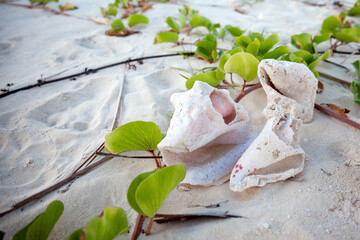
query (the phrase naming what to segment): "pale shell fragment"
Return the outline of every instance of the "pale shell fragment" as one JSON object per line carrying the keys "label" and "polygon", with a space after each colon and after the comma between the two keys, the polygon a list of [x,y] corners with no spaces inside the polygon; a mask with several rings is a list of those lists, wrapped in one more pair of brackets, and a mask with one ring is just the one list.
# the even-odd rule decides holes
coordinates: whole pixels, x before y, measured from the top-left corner
{"label": "pale shell fragment", "polygon": [[[303,64],[285,61],[279,61],[272,59],[266,59],[261,61],[258,67],[258,75],[263,88],[266,93],[268,103],[274,102],[282,107],[284,112],[292,115],[303,120],[304,123],[312,121],[313,116],[313,112],[318,82],[313,73]],[[271,112],[267,111],[271,116]]]}
{"label": "pale shell fragment", "polygon": [[249,117],[242,105],[234,102],[231,98],[227,90],[219,90],[212,87],[206,83],[196,81],[192,89],[186,92],[173,94],[170,99],[174,106],[175,110],[166,136],[158,146],[162,154],[164,162],[168,165],[183,163],[187,169],[187,173],[183,183],[194,185],[209,185],[220,184],[227,180],[230,172],[241,155],[249,145],[253,137],[249,121]]}
{"label": "pale shell fragment", "polygon": [[259,135],[244,153],[235,166],[231,174],[230,181],[230,189],[236,192],[240,192],[248,188],[256,186],[264,186],[265,184],[287,179],[296,175],[303,171],[305,155],[303,149],[298,145],[299,138],[299,134],[302,124],[302,120],[293,117],[289,115],[283,115],[283,117],[279,117],[280,113],[276,113],[276,117],[271,117],[267,122],[265,126]]}

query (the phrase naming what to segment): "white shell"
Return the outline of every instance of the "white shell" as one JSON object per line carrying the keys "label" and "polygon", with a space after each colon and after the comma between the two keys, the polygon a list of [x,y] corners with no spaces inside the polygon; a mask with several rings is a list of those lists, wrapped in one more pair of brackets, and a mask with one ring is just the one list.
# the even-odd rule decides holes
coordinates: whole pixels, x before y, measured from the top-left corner
{"label": "white shell", "polygon": [[[303,171],[304,163],[304,150],[298,145],[299,137],[299,131],[301,130],[302,120],[293,117],[289,115],[285,115],[282,117],[278,117],[282,113],[276,112],[275,117],[271,117],[267,122],[261,133],[259,135],[241,157],[232,171],[230,179],[230,187],[232,191],[240,192],[248,188],[255,186],[263,186],[268,183],[284,180],[293,176]],[[275,111],[279,111],[278,107]]]}
{"label": "white shell", "polygon": [[318,81],[308,67],[303,64],[285,61],[279,61],[271,59],[267,59],[261,61],[258,67],[258,75],[263,88],[267,95],[268,103],[274,102],[282,107],[283,111],[303,120],[303,122],[310,122],[312,119]]}
{"label": "white shell", "polygon": [[249,145],[252,139],[251,128],[248,123],[249,117],[242,105],[234,102],[231,98],[227,90],[219,90],[212,87],[206,83],[200,81],[196,81],[192,89],[186,92],[173,94],[170,99],[174,106],[175,110],[166,136],[158,146],[162,154],[164,162],[168,165],[183,163],[187,169],[187,173],[183,183],[195,185],[207,185],[220,184],[228,179],[228,175],[241,155]]}

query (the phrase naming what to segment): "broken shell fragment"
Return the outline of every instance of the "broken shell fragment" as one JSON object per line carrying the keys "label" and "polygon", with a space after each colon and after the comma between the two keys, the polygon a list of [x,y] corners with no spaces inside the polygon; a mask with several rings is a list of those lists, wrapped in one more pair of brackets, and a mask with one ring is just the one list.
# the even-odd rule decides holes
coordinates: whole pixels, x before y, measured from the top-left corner
{"label": "broken shell fragment", "polygon": [[235,166],[231,174],[230,181],[230,189],[233,191],[240,192],[248,188],[255,186],[264,186],[265,184],[287,179],[294,176],[303,171],[304,165],[304,150],[298,145],[299,138],[299,134],[302,124],[302,120],[293,117],[289,115],[286,115],[282,117],[273,117],[268,120],[262,131],[241,157]]}
{"label": "broken shell fragment", "polygon": [[268,103],[274,102],[282,107],[285,113],[287,113],[303,120],[303,122],[310,122],[312,119],[318,81],[308,67],[303,64],[285,61],[279,61],[271,59],[266,59],[261,61],[258,67],[258,75],[263,88],[267,95]]}
{"label": "broken shell fragment", "polygon": [[249,123],[249,118],[247,113],[241,104],[235,103],[231,98],[227,90],[218,90],[203,82],[196,81],[192,89],[186,92],[173,94],[170,99],[175,108],[166,137],[157,145],[162,154],[164,162],[168,165],[183,163],[187,169],[187,173],[183,183],[187,183],[193,185],[209,185],[220,184],[227,180],[229,174],[235,165],[236,162],[249,145],[253,137]]}

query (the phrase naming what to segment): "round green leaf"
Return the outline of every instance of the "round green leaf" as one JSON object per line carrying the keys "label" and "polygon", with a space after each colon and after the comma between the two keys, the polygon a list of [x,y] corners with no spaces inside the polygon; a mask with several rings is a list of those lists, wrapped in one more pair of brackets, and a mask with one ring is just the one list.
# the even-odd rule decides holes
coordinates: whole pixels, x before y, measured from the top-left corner
{"label": "round green leaf", "polygon": [[138,14],[134,14],[134,15],[129,16],[127,20],[129,26],[131,27],[138,24],[148,24],[149,22],[149,21],[148,17],[147,17],[143,15]]}
{"label": "round green leaf", "polygon": [[220,82],[222,79],[219,80],[216,75],[216,72],[214,71],[208,71],[210,72],[202,73],[198,74],[190,78],[186,81],[186,85],[187,89],[191,89],[196,81],[200,81],[205,82],[214,87],[215,87],[220,84]]}
{"label": "round green leaf", "polygon": [[136,121],[134,122],[130,122],[121,126],[117,128],[113,131],[105,136],[105,147],[112,153],[116,154],[120,152],[132,150],[157,150],[157,145],[161,140],[161,132],[158,126],[152,122]]}
{"label": "round green leaf", "polygon": [[240,29],[240,28],[229,25],[226,25],[225,28],[232,36],[237,37],[243,34],[245,32],[241,30]]}
{"label": "round green leaf", "polygon": [[167,42],[177,42],[178,40],[178,34],[174,32],[161,32],[160,34],[159,32],[154,40],[154,44],[157,44]]}
{"label": "round green leaf", "polygon": [[329,17],[324,20],[321,29],[321,33],[327,33],[335,31],[338,28],[342,27],[342,22],[343,20],[341,16],[339,15],[334,15]]}
{"label": "round green leaf", "polygon": [[60,201],[54,201],[50,203],[46,210],[35,218],[34,220],[25,227],[19,231],[13,236],[13,240],[46,240],[51,231],[58,220],[62,214],[64,209],[64,204]]}
{"label": "round green leaf", "polygon": [[259,54],[263,55],[269,51],[274,45],[280,41],[280,37],[276,34],[274,34],[270,36],[262,42],[259,48]]}
{"label": "round green leaf", "polygon": [[120,32],[124,30],[125,28],[124,24],[123,23],[120,19],[116,19],[118,20],[114,20],[111,25],[112,31],[116,32]]}
{"label": "round green leaf", "polygon": [[231,54],[230,53],[226,53],[222,56],[221,57],[219,61],[219,65],[218,67],[221,72],[225,73],[224,66],[225,64],[231,56]]}
{"label": "round green leaf", "polygon": [[277,59],[285,54],[289,53],[290,52],[290,48],[287,46],[280,46],[278,47],[273,50],[269,52],[264,55],[264,59]]}
{"label": "round green leaf", "polygon": [[244,49],[248,48],[247,47],[252,41],[251,39],[245,36],[238,36],[240,37],[236,37],[235,40],[235,44],[243,48]]}
{"label": "round green leaf", "polygon": [[172,17],[169,16],[166,20],[166,21],[170,28],[172,28],[175,32],[179,32],[180,30],[180,25],[176,22],[174,21]]}
{"label": "round green leaf", "polygon": [[138,205],[136,201],[135,194],[137,189],[141,182],[155,172],[156,171],[152,171],[150,172],[146,172],[139,175],[135,178],[133,180],[130,185],[128,189],[127,195],[127,199],[130,206],[137,212],[142,215],[145,215],[142,211],[140,207]]}
{"label": "round green leaf", "polygon": [[226,63],[224,67],[225,72],[228,73],[236,73],[242,78],[247,81],[251,81],[257,76],[257,72],[259,61],[255,56],[249,53],[244,52],[240,52],[231,56]]}
{"label": "round green leaf", "polygon": [[127,217],[125,212],[122,208],[108,207],[104,209],[104,210],[99,217],[93,218],[83,229],[79,229],[73,232],[68,238],[68,240],[80,240],[82,235],[84,234],[86,240],[99,240],[97,239],[106,240],[112,240],[117,236],[125,233],[129,231]]}
{"label": "round green leaf", "polygon": [[186,167],[182,164],[178,164],[170,166],[160,169],[143,180],[139,185],[136,191],[135,195],[137,204],[141,209],[144,214],[150,218],[154,216],[170,192],[185,178],[186,172]]}

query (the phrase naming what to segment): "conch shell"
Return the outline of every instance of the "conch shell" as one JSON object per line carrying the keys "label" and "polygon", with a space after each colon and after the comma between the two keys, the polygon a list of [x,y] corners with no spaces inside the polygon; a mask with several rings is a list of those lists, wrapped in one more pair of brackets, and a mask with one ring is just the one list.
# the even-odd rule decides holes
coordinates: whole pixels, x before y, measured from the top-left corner
{"label": "conch shell", "polygon": [[[318,81],[308,67],[303,64],[285,61],[279,61],[272,59],[267,59],[261,61],[258,67],[258,75],[263,88],[267,95],[268,104],[274,102],[282,107],[284,112],[294,116],[294,117],[302,119],[304,123],[312,121],[313,116],[313,112],[317,86],[318,86]],[[269,113],[269,111],[265,111],[265,113]]]}
{"label": "conch shell", "polygon": [[276,116],[270,118],[259,135],[241,157],[235,166],[231,174],[230,181],[230,189],[233,191],[240,192],[248,188],[255,186],[264,186],[265,184],[282,180],[292,177],[303,171],[305,155],[303,149],[298,145],[299,138],[299,134],[302,124],[302,120],[295,118],[290,115],[284,115],[283,117],[279,117],[280,114],[275,114]]}
{"label": "conch shell", "polygon": [[220,184],[227,180],[230,172],[241,155],[249,145],[253,137],[252,131],[249,123],[249,117],[242,105],[234,102],[230,96],[228,90],[219,90],[212,87],[206,83],[200,81],[196,81],[192,89],[183,93],[176,93],[172,95],[170,100],[175,108],[166,137],[157,145],[162,154],[163,160],[167,165],[171,165],[181,163],[185,165],[187,169],[187,173],[183,183],[187,183],[193,185],[209,185]]}

